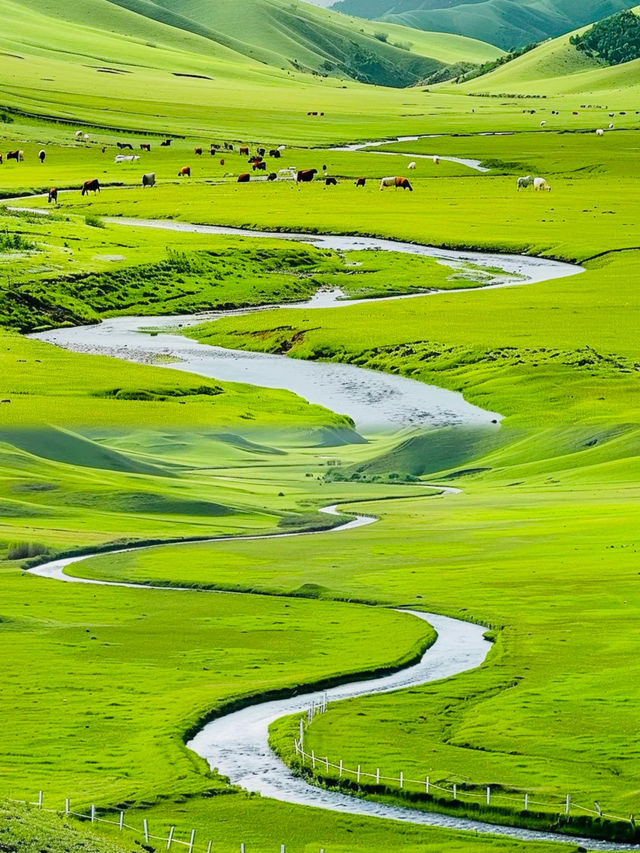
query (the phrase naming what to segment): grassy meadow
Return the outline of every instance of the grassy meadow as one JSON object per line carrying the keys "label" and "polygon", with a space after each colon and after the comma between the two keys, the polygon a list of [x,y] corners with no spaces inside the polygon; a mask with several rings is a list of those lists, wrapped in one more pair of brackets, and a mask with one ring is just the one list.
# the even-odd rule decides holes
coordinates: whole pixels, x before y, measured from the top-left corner
{"label": "grassy meadow", "polygon": [[[272,62],[255,26],[240,46],[234,20],[223,40],[93,0],[67,7],[2,0],[7,10],[24,15],[24,31],[0,35],[0,151],[24,149],[25,161],[0,164],[0,496],[0,643],[4,649],[0,795],[32,800],[40,789],[51,806],[130,808],[133,821],[197,830],[198,844],[212,837],[221,853],[239,848],[314,851],[547,851],[551,846],[359,818],[288,805],[236,791],[183,746],[197,722],[236,700],[405,662],[434,639],[431,631],[389,607],[409,606],[482,622],[496,640],[485,666],[441,683],[332,705],[308,729],[306,746],[332,759],[480,791],[486,786],[560,803],[565,795],[625,817],[636,811],[640,774],[637,745],[638,477],[638,151],[635,68],[620,69],[564,69],[571,74],[543,85],[530,69],[536,52],[470,84],[391,90]],[[348,419],[286,392],[218,381],[146,364],[60,350],[21,333],[126,314],[150,316],[268,305],[305,300],[321,288],[341,288],[346,299],[441,291],[407,300],[234,314],[187,331],[204,343],[355,364],[461,391],[469,401],[505,416],[499,430],[450,429],[358,437]],[[586,271],[569,279],[483,292],[481,274],[402,253],[334,252],[286,239],[286,231],[372,235],[450,247],[524,253],[582,263]],[[56,583],[28,575],[28,564],[61,554],[159,542],[170,544],[84,560],[72,570],[85,577],[194,588],[190,591],[101,588]],[[267,168],[325,168],[339,185],[235,182],[248,157],[208,147],[226,142],[288,146]],[[73,828],[14,809],[8,849],[74,850]],[[317,510],[332,503],[379,517],[379,523],[329,536],[233,541],[236,536],[317,529],[337,522]],[[440,62],[486,58],[486,46],[421,34],[412,50]],[[195,234],[170,229],[181,221],[273,230],[273,239]],[[341,143],[402,134],[444,134],[359,152],[330,150]],[[78,850],[112,852],[123,840],[110,831],[97,843],[82,828]],[[547,177],[551,193],[516,192],[516,177],[530,173]],[[378,189],[381,176],[409,174],[414,193]],[[284,719],[271,734],[289,761],[294,727]],[[408,173],[410,155],[479,159],[490,171],[420,157]],[[117,142],[131,142],[140,161],[116,165]],[[101,194],[82,198],[79,187],[94,177],[104,186]],[[562,45],[541,46],[554,70]],[[136,227],[134,219],[160,219],[168,229]],[[141,175],[153,170],[158,186],[142,190]],[[60,189],[58,206],[40,195],[52,186]],[[389,41],[402,40],[405,31],[387,25]],[[437,484],[460,487],[458,495],[439,494]],[[198,3],[184,2],[182,12],[196,17]]]}

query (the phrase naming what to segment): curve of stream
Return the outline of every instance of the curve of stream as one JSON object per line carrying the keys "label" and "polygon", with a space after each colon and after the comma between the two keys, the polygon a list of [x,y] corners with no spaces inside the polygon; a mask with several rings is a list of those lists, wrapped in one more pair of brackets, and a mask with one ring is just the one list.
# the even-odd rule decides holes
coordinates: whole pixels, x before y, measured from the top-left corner
{"label": "curve of stream", "polygon": [[[290,359],[286,356],[223,348],[199,343],[169,330],[177,326],[195,324],[234,312],[221,312],[186,316],[119,317],[108,319],[97,325],[66,328],[37,333],[33,337],[78,352],[108,355],[142,363],[151,363],[220,380],[288,390],[313,403],[350,417],[358,430],[397,429],[404,427],[439,427],[464,424],[482,426],[497,425],[501,416],[469,404],[461,394],[400,376],[343,364]],[[172,231],[271,239],[277,238],[301,241],[338,251],[366,249],[399,252],[432,257],[449,266],[471,263],[486,270],[495,282],[478,290],[542,282],[575,275],[583,271],[583,267],[537,257],[444,249],[392,240],[343,235],[313,235],[301,233],[277,233],[165,220],[147,220],[108,218],[109,222],[117,225],[154,228]],[[378,299],[342,300],[340,291],[320,291],[308,302],[276,307],[306,308],[339,307],[382,301]],[[458,292],[450,290],[388,298],[399,299],[443,295]],[[140,329],[154,328],[154,336],[140,334]],[[496,267],[506,274],[495,277]]]}
{"label": "curve of stream", "polygon": [[[591,850],[636,850],[640,847],[522,829],[369,801],[314,787],[296,776],[269,750],[268,729],[272,721],[289,714],[303,713],[321,694],[311,691],[288,699],[260,702],[207,723],[187,745],[233,783],[277,800],[348,813],[536,841],[543,840],[578,843]],[[264,365],[254,372],[252,383],[274,387],[267,379],[277,364],[290,363],[298,374],[306,364],[318,369],[318,377],[343,368],[355,371],[348,380],[342,375],[339,381],[347,393],[342,395],[323,381],[323,404],[334,411],[341,409],[358,421],[362,416],[363,399],[358,413],[341,403],[353,397],[361,385],[377,393],[363,401],[366,409],[376,411],[375,422],[392,423],[396,427],[417,423],[480,423],[495,422],[498,416],[470,406],[457,394],[456,409],[450,408],[451,397],[434,421],[433,408],[439,402],[432,397],[420,399],[424,410],[416,416],[416,393],[429,387],[421,383],[342,365],[297,361],[279,356],[267,356]],[[341,685],[326,691],[329,702],[416,686],[458,674],[480,666],[490,649],[481,626],[439,615],[405,610],[409,616],[429,622],[437,632],[437,640],[418,663],[387,676]],[[256,357],[256,353],[244,353],[198,344],[176,335],[157,333],[141,342],[140,327],[196,322],[204,318],[147,317],[110,319],[97,326],[58,330],[33,336],[70,348],[88,352],[104,352],[137,361],[162,352],[185,355],[184,345],[197,352],[218,350],[216,368],[211,368],[211,352],[197,365],[193,358],[177,368],[225,379],[219,372],[221,358]],[[483,266],[498,267],[525,277],[527,282],[548,280],[580,273],[583,268],[537,258],[448,251],[393,241],[344,236],[321,236],[302,234],[278,234],[175,222],[161,222],[115,219],[113,223],[205,233],[302,240],[335,249],[369,248],[425,254],[448,261],[471,261]],[[40,577],[75,583],[168,590],[164,587],[72,577],[64,572],[67,567],[90,557],[86,555],[53,561],[30,570]],[[367,525],[375,521],[371,516],[355,516],[351,521],[318,535],[326,535]],[[278,538],[313,534],[285,533],[268,536],[246,536],[238,539]],[[387,379],[408,383],[406,393],[384,384]],[[303,305],[312,308],[328,304],[326,295]],[[289,387],[279,373],[276,387]],[[337,507],[324,507],[324,513],[337,514]],[[233,381],[248,381],[234,370]],[[390,409],[400,412],[395,421],[389,417]],[[444,492],[454,493],[459,490],[439,487]],[[307,388],[301,396],[311,399]],[[113,340],[123,334],[127,340]],[[187,591],[171,587],[172,592]]]}
{"label": "curve of stream", "polygon": [[[533,841],[544,840],[580,844],[588,850],[601,851],[639,850],[638,846],[593,840],[488,823],[481,821],[375,802],[316,787],[296,776],[269,748],[269,725],[283,716],[305,713],[310,704],[318,704],[324,696],[330,702],[413,687],[453,676],[478,667],[484,662],[490,648],[482,626],[432,613],[403,610],[398,611],[427,622],[437,631],[437,639],[417,663],[385,676],[343,684],[324,691],[309,691],[290,698],[255,703],[240,710],[226,714],[208,723],[187,743],[187,747],[206,760],[211,769],[227,777],[231,783],[252,792],[284,802],[350,814]],[[100,554],[62,558],[30,569],[30,573],[44,578],[73,583],[173,592],[194,592],[192,588],[171,587],[84,578],[67,574],[65,568]],[[262,536],[233,537],[239,541],[331,534],[359,528],[374,523],[376,518],[357,514],[350,521],[320,533],[285,533]],[[319,510],[330,515],[339,515],[337,506],[333,505]],[[456,494],[460,489],[437,486],[443,493]],[[212,537],[209,541],[230,541],[228,537]],[[137,550],[129,547],[113,553]]]}

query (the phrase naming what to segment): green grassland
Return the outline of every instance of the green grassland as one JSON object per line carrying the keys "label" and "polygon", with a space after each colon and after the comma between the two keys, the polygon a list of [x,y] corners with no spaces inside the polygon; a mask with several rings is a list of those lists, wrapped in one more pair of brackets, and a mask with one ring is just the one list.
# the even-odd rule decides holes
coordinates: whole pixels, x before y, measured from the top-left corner
{"label": "green grassland", "polygon": [[334,253],[298,243],[184,233],[176,235],[168,248],[165,234],[156,229],[127,227],[55,213],[49,217],[28,212],[8,211],[0,217],[0,324],[25,333],[53,326],[94,323],[104,316],[177,314],[304,301],[321,288],[340,288],[347,298],[372,297],[441,289],[481,286],[489,277],[470,265],[461,265],[454,271],[432,259],[407,256],[397,253],[378,255],[367,251]]}
{"label": "green grassland", "polygon": [[[41,788],[53,804],[137,805],[158,829],[176,823],[235,851],[242,840],[260,849],[286,842],[288,850],[523,850],[551,848],[335,815],[236,793],[183,747],[184,734],[210,713],[237,698],[408,660],[432,635],[387,605],[410,605],[487,623],[497,639],[486,666],[443,683],[338,705],[310,726],[308,744],[331,757],[472,786],[501,786],[633,812],[640,783],[635,732],[637,666],[634,630],[637,607],[638,270],[635,83],[593,106],[582,92],[533,100],[471,97],[461,89],[392,91],[257,63],[246,54],[266,46],[251,29],[243,49],[103,3],[87,0],[64,9],[15,3],[10,11],[25,11],[23,36],[2,35],[0,102],[8,109],[0,149],[24,148],[25,162],[0,165],[2,197],[65,188],[52,215],[1,213],[0,265],[6,325],[25,329],[122,313],[151,314],[302,299],[319,287],[341,287],[348,297],[458,287],[447,267],[398,254],[332,253],[296,243],[187,234],[102,221],[102,217],[136,217],[288,230],[372,234],[425,243],[525,252],[585,262],[586,273],[554,282],[481,292],[473,270],[464,271],[469,292],[319,310],[279,310],[228,317],[190,332],[205,342],[350,362],[461,390],[469,400],[506,416],[500,429],[357,438],[348,420],[284,392],[218,382],[161,368],[66,352],[5,329],[1,338],[0,437],[0,636],[6,664],[0,792],[30,799]],[[316,509],[332,502],[380,516],[380,523],[334,536],[172,545],[94,559],[73,569],[88,576],[195,587],[189,592],[63,586],[22,572],[31,559],[118,544],[291,531],[327,525]],[[234,182],[248,164],[238,154],[196,157],[194,146],[237,139],[289,144],[277,166],[317,167],[339,177],[338,187]],[[481,158],[492,170],[484,175],[457,164],[419,159],[412,194],[378,190],[377,178],[405,172],[408,153]],[[446,137],[391,146],[398,156],[326,150],[333,142],[443,131]],[[116,141],[153,143],[135,166],[115,166]],[[551,194],[516,193],[515,177],[532,171],[550,179]],[[622,131],[594,137],[615,104]],[[99,196],[82,199],[79,184],[96,176],[106,187]],[[462,495],[433,495],[433,480],[462,487]],[[287,721],[273,732],[287,752],[292,740]],[[19,110],[60,118],[70,124],[29,121]],[[140,177],[155,170],[159,186],[143,191]],[[91,134],[87,145],[73,141],[78,125]],[[166,132],[179,135],[168,150],[157,145]],[[198,586],[243,591],[248,595],[197,591]],[[183,164],[193,166],[192,181],[176,178]],[[487,130],[518,131],[511,136],[480,137]],[[20,200],[22,208],[44,207],[39,198]],[[378,603],[378,608],[339,602],[344,598]]]}

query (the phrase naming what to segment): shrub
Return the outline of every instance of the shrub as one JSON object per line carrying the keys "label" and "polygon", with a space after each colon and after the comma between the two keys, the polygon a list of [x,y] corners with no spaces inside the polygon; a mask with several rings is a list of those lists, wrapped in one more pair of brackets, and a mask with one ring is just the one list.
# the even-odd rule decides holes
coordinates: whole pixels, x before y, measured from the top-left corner
{"label": "shrub", "polygon": [[91,214],[87,214],[85,217],[85,222],[87,226],[98,228],[105,228],[105,225],[101,218],[95,215]]}
{"label": "shrub", "polygon": [[7,560],[18,560],[43,555],[48,553],[48,550],[46,546],[40,543],[28,542],[17,542],[10,545],[7,555]]}

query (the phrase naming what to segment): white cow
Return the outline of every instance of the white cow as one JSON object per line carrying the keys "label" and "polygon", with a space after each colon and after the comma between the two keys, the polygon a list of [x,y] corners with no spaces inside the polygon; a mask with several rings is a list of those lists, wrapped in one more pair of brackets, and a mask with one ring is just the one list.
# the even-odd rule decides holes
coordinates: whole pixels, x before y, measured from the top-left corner
{"label": "white cow", "polygon": [[547,122],[544,120],[540,122],[540,127],[545,127]]}
{"label": "white cow", "polygon": [[550,186],[545,179],[540,177],[536,177],[533,182],[534,190],[537,191],[552,191]]}
{"label": "white cow", "polygon": [[601,128],[600,128],[595,131],[596,135],[600,137],[604,136],[604,130]]}
{"label": "white cow", "polygon": [[74,135],[76,139],[80,138],[82,136],[82,132],[81,130],[77,130]]}
{"label": "white cow", "polygon": [[137,161],[140,159],[139,155],[115,155],[115,163],[132,163]]}
{"label": "white cow", "polygon": [[90,135],[88,133],[84,133],[83,137],[84,141],[88,141],[90,139]]}
{"label": "white cow", "polygon": [[440,163],[440,158],[436,155],[434,155],[433,158],[433,162],[436,166],[437,165]]}
{"label": "white cow", "polygon": [[410,170],[415,170],[416,168],[416,163],[417,162],[413,161],[409,163],[407,167]]}

